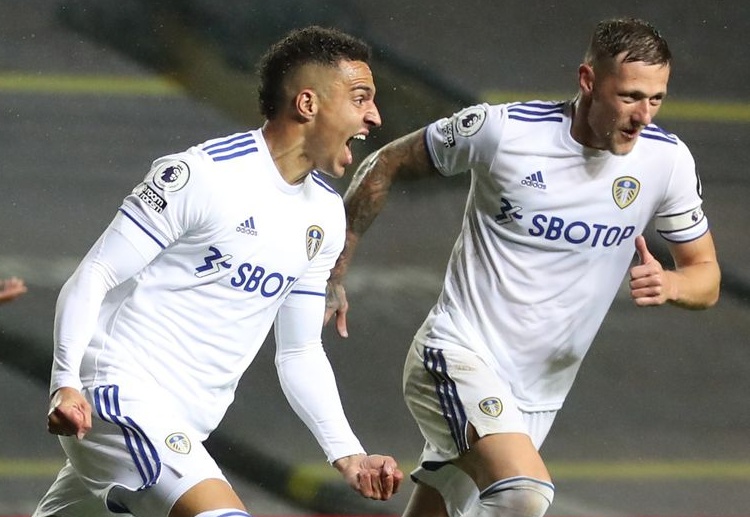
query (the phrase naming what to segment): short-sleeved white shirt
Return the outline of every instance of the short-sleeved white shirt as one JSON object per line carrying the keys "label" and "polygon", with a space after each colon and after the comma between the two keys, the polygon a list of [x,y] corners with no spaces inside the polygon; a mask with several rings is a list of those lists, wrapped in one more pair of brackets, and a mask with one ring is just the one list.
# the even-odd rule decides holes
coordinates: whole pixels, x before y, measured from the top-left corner
{"label": "short-sleeved white shirt", "polygon": [[509,381],[521,409],[528,411],[559,410],[635,254],[634,240],[656,216],[656,228],[664,238],[677,242],[694,240],[708,231],[707,221],[701,209],[700,185],[691,153],[680,139],[652,124],[643,129],[633,150],[624,156],[583,147],[571,137],[571,103],[538,101],[500,105],[477,105],[427,126],[426,144],[436,168],[446,176],[470,171],[471,183],[462,228],[451,255],[441,296],[417,334],[417,341],[441,348],[468,347],[495,365],[499,374]]}

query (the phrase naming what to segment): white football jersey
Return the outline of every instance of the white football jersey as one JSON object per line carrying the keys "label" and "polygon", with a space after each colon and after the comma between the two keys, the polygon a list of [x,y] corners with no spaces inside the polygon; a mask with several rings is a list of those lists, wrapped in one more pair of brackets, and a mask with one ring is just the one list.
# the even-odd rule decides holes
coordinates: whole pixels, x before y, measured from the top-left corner
{"label": "white football jersey", "polygon": [[[313,171],[300,185],[286,184],[276,167],[259,130],[211,140],[180,153],[157,159],[145,179],[123,202],[119,211],[162,250],[133,278],[106,293],[93,337],[84,354],[80,371],[83,386],[119,385],[145,394],[156,391],[171,398],[172,410],[187,417],[197,431],[207,434],[217,426],[233,398],[239,379],[258,352],[282,304],[300,305],[294,297],[317,297],[320,301],[310,326],[322,329],[326,280],[344,244],[345,220],[342,198]],[[62,377],[71,373],[60,370],[58,383],[72,384]]]}
{"label": "white football jersey", "polygon": [[510,383],[523,411],[555,410],[560,407],[635,255],[634,241],[656,215],[656,228],[664,238],[677,242],[694,240],[707,232],[708,224],[701,209],[700,185],[691,153],[681,140],[652,124],[644,128],[633,150],[625,156],[583,147],[571,137],[571,103],[539,101],[492,106],[477,105],[429,125],[426,132],[426,143],[436,168],[444,175],[471,172],[471,183],[462,228],[451,255],[442,293],[417,335],[417,340],[438,347],[468,347],[487,360]]}

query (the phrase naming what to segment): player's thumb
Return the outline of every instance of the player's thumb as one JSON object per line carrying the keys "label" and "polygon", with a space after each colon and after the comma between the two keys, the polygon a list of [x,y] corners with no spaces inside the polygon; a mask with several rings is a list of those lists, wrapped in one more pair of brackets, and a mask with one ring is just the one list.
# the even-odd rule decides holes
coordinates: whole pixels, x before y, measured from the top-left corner
{"label": "player's thumb", "polygon": [[645,238],[641,235],[636,237],[635,244],[636,249],[639,259],[639,264],[645,264],[651,262],[655,260],[653,256],[649,251],[646,242]]}
{"label": "player's thumb", "polygon": [[324,321],[323,325],[326,326],[335,312],[335,308],[327,306],[326,307],[324,314]]}
{"label": "player's thumb", "polygon": [[343,338],[347,338],[348,336],[346,313],[341,311],[337,314],[336,323],[336,328],[339,335]]}

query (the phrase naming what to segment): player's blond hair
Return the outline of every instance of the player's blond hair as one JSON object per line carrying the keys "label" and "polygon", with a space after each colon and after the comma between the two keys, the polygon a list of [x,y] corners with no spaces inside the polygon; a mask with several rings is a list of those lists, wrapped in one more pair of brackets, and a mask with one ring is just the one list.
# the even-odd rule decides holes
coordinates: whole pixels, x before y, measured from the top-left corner
{"label": "player's blond hair", "polygon": [[640,61],[654,65],[670,65],[672,56],[666,41],[656,29],[648,22],[635,18],[616,18],[599,22],[595,29],[584,58],[585,63],[595,68],[599,65],[611,63],[617,56],[624,54],[622,62],[633,62]]}

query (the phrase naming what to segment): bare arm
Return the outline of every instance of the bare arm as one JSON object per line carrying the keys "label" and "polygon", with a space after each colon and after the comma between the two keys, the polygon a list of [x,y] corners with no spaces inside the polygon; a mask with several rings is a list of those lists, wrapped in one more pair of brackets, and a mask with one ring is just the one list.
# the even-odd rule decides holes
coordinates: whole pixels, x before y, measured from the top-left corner
{"label": "bare arm", "polygon": [[345,246],[335,266],[332,270],[327,289],[325,323],[335,314],[337,331],[343,337],[347,337],[346,314],[348,307],[343,282],[360,238],[370,226],[385,205],[392,184],[395,178],[408,179],[426,177],[438,173],[429,156],[424,139],[424,129],[420,129],[388,144],[363,160],[354,175],[344,196],[344,200],[347,216],[347,232]]}
{"label": "bare arm", "polygon": [[630,270],[630,281],[631,295],[638,306],[650,306],[668,303],[688,309],[704,309],[712,306],[718,301],[720,288],[720,270],[711,233],[709,232],[698,239],[684,243],[670,243],[669,248],[675,264],[675,270],[665,270],[662,266],[650,253],[642,236],[637,238],[636,247],[639,257],[639,263]]}

